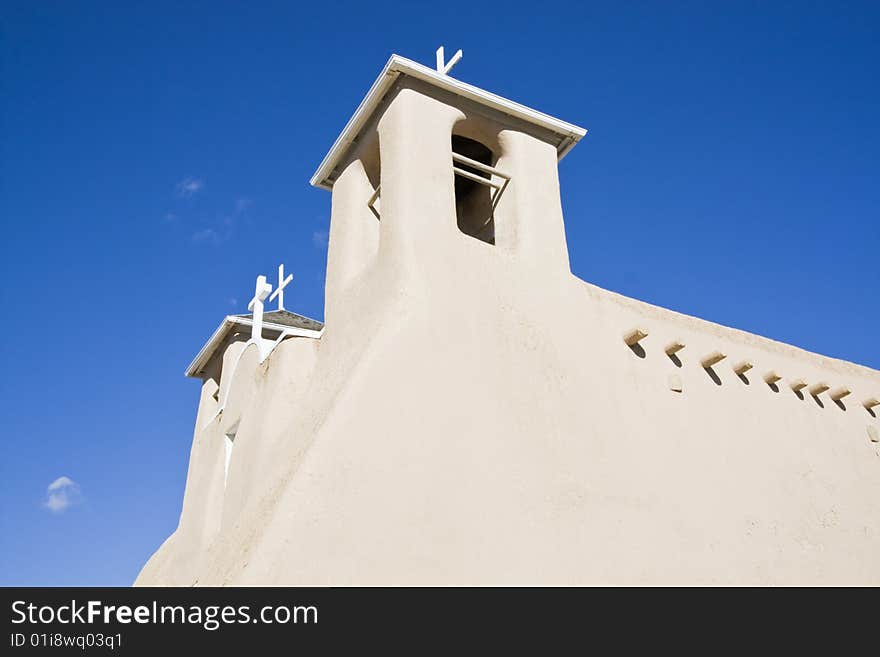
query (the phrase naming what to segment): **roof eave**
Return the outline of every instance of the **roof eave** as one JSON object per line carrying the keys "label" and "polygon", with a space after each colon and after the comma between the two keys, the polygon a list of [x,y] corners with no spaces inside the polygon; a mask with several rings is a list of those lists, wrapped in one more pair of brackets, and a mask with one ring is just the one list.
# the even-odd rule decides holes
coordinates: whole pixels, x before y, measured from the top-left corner
{"label": "roof eave", "polygon": [[398,55],[392,55],[323,160],[310,181],[311,185],[331,191],[333,182],[330,177],[337,164],[346,154],[349,148],[399,75],[404,74],[427,82],[452,93],[491,107],[532,124],[537,125],[559,135],[558,158],[562,159],[587,132],[584,128],[571,124],[450,77],[423,65]]}
{"label": "roof eave", "polygon": [[[199,378],[207,364],[225,338],[230,328],[235,324],[247,327],[253,326],[251,319],[230,315],[225,317],[218,327],[184,372],[186,377]],[[308,329],[288,326],[271,322],[263,322],[263,328],[271,330],[275,330],[290,336],[317,338],[321,336],[323,329],[319,330]]]}

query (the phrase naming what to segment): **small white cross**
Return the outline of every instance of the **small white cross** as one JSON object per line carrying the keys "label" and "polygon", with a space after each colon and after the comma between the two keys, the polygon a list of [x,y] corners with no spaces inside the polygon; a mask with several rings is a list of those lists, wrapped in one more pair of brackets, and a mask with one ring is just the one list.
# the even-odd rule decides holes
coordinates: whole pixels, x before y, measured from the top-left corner
{"label": "small white cross", "polygon": [[460,49],[456,52],[448,63],[445,62],[444,46],[440,46],[436,52],[436,68],[439,73],[446,75],[458,61],[462,58],[463,54],[462,50]]}
{"label": "small white cross", "polygon": [[256,284],[254,298],[248,303],[248,310],[253,310],[252,335],[252,340],[259,342],[262,340],[262,335],[263,313],[264,307],[263,302],[272,290],[272,285],[267,282],[267,278],[263,275],[259,275],[256,280]]}
{"label": "small white cross", "polygon": [[278,285],[269,298],[270,303],[277,297],[278,301],[278,311],[285,310],[284,305],[284,289],[292,280],[292,274],[288,275],[286,279],[284,277],[284,266],[283,263],[278,266]]}

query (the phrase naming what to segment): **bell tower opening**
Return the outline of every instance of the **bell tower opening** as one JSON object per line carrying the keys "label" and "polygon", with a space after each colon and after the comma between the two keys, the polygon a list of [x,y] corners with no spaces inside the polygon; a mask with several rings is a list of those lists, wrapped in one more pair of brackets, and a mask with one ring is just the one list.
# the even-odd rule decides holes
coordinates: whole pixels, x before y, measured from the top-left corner
{"label": "bell tower opening", "polygon": [[[452,135],[452,148],[455,173],[454,188],[457,226],[463,233],[486,243],[495,245],[495,237],[493,187],[488,183],[492,176],[483,167],[474,166],[480,164],[487,168],[492,166],[494,155],[490,149],[478,141],[458,135]],[[485,183],[474,178],[486,179]]]}

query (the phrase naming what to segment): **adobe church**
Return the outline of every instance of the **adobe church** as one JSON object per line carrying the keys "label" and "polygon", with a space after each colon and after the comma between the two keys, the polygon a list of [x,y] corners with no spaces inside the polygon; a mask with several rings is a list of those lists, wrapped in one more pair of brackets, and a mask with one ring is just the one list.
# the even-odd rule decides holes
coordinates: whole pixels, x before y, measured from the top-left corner
{"label": "adobe church", "polygon": [[312,177],[312,184],[332,192],[324,324],[285,310],[282,296],[289,277],[259,276],[249,314],[226,317],[186,371],[202,384],[180,524],[144,567],[136,585],[441,585],[880,584],[880,372],[623,297],[578,279],[570,271],[556,167],[585,133],[583,129],[450,77],[451,64],[439,50],[436,69],[393,55]]}

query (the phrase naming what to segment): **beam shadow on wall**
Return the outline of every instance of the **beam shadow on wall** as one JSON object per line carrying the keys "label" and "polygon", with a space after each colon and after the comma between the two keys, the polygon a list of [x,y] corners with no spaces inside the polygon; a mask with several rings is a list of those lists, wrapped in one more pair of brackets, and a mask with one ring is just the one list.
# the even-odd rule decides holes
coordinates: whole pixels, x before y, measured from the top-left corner
{"label": "beam shadow on wall", "polygon": [[704,367],[703,369],[716,385],[720,386],[722,385],[722,381],[718,375],[712,367]]}
{"label": "beam shadow on wall", "polygon": [[801,379],[797,379],[791,383],[790,387],[796,396],[801,400],[805,399],[804,395],[802,391],[808,385]]}
{"label": "beam shadow on wall", "polygon": [[824,383],[817,383],[810,387],[808,390],[815,403],[821,408],[825,408],[824,404],[820,398],[820,395],[828,390],[829,390],[830,386]]}
{"label": "beam shadow on wall", "polygon": [[838,408],[846,412],[847,408],[843,400],[843,399],[851,394],[851,392],[848,388],[840,387],[829,392],[829,396]]}
{"label": "beam shadow on wall", "polygon": [[721,386],[722,382],[720,378],[713,368],[718,363],[725,359],[726,355],[718,351],[714,351],[703,358],[700,362],[703,368],[716,385]]}
{"label": "beam shadow on wall", "polygon": [[735,365],[733,369],[739,379],[746,385],[750,385],[750,382],[747,376],[747,372],[753,368],[752,363],[747,361],[742,361]]}
{"label": "beam shadow on wall", "polygon": [[624,335],[624,342],[635,355],[642,359],[646,358],[646,350],[638,343],[649,334],[645,331],[637,328],[631,330]]}
{"label": "beam shadow on wall", "polygon": [[667,346],[664,351],[669,358],[676,366],[680,368],[683,366],[682,362],[678,356],[678,352],[682,350],[686,346],[678,341],[675,341]]}

